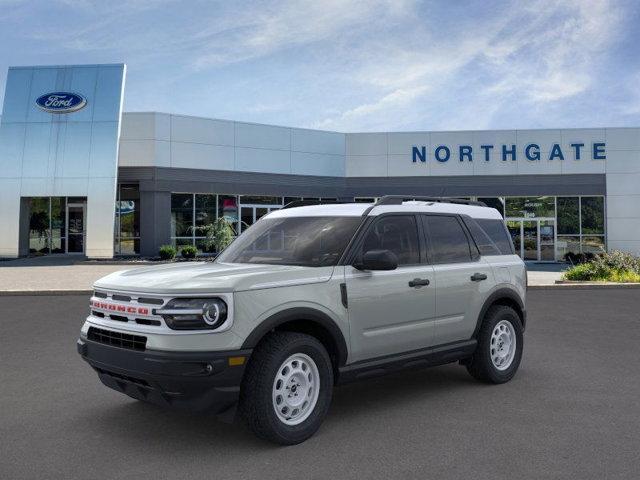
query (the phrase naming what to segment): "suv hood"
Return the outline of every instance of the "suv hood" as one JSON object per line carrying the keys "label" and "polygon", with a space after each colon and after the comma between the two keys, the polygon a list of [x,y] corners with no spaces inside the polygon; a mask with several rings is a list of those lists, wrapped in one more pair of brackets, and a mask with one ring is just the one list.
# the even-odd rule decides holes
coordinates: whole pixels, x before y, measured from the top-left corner
{"label": "suv hood", "polygon": [[96,289],[100,289],[162,294],[170,293],[218,293],[268,288],[326,282],[331,278],[333,267],[311,267],[275,265],[242,264],[203,262],[186,262],[182,263],[136,268],[129,270],[115,272],[100,279],[93,284]]}

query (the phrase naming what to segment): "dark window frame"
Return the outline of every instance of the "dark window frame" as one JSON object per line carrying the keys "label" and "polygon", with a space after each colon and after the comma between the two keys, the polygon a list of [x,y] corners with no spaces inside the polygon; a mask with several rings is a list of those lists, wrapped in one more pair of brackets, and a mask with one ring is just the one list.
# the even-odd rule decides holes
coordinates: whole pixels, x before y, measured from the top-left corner
{"label": "dark window frame", "polygon": [[418,263],[406,264],[399,264],[398,269],[409,267],[421,266],[427,263],[426,249],[418,216],[415,212],[391,212],[373,216],[366,217],[365,221],[355,233],[352,244],[348,245],[343,261],[338,262],[338,265],[352,265],[358,261],[359,257],[362,253],[362,248],[366,237],[369,231],[374,228],[375,224],[383,219],[394,216],[409,217],[413,217],[417,235],[419,259]]}
{"label": "dark window frame", "polygon": [[[459,214],[449,213],[425,213],[420,215],[425,235],[426,241],[428,248],[430,264],[435,265],[451,265],[465,263],[473,263],[479,261],[481,255],[475,242],[467,227]],[[469,250],[469,259],[462,261],[443,261],[445,262],[436,261],[435,255],[433,247],[434,242],[430,230],[426,225],[427,219],[430,217],[450,217],[455,219],[458,223],[466,239]]]}

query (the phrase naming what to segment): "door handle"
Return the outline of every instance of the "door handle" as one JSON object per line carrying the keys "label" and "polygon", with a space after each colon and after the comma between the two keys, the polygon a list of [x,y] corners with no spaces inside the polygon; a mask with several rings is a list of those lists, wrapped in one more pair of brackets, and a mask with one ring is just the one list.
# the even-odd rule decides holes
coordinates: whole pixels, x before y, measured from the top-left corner
{"label": "door handle", "polygon": [[472,279],[470,280],[475,282],[485,280],[488,278],[486,274],[480,273],[474,273],[470,278]]}
{"label": "door handle", "polygon": [[424,279],[416,278],[408,282],[409,287],[413,287],[428,286],[430,283],[429,279]]}

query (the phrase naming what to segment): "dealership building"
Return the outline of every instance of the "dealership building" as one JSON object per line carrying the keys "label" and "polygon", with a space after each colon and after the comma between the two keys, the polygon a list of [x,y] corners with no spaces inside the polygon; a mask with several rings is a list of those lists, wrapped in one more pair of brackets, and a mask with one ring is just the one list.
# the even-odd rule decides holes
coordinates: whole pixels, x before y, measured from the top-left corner
{"label": "dealership building", "polygon": [[123,64],[67,66],[11,67],[8,72],[0,128],[0,257],[15,257],[33,254],[83,254],[91,258],[107,258],[117,255],[156,255],[161,244],[194,245],[204,252],[208,251],[201,227],[225,216],[238,234],[267,213],[299,198],[367,202],[384,195],[460,197],[480,200],[498,209],[505,219],[518,253],[527,260],[560,261],[567,252],[594,252],[617,249],[640,254],[640,128],[555,129],[435,132],[427,131],[359,133],[334,132],[152,112],[122,112],[126,68]]}

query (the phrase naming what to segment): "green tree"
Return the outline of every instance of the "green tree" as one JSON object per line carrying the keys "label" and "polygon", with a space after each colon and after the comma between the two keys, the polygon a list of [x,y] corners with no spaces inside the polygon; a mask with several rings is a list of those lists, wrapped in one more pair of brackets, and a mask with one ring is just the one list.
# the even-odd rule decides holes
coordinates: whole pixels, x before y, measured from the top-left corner
{"label": "green tree", "polygon": [[208,249],[213,249],[217,254],[225,248],[234,240],[234,231],[231,225],[224,217],[219,217],[214,223],[196,227],[195,230],[202,233],[206,236],[205,240],[205,244]]}

